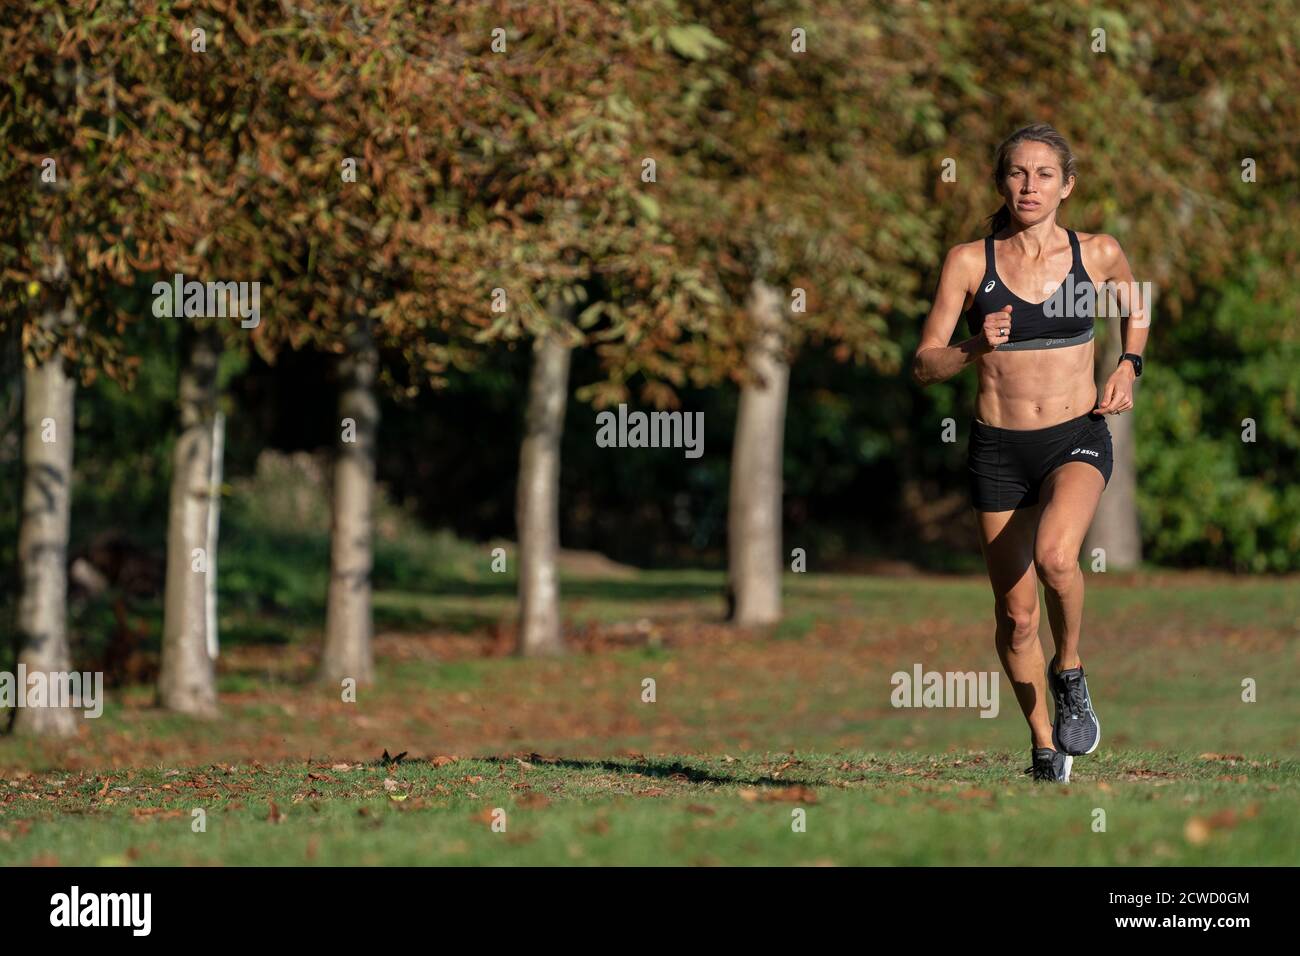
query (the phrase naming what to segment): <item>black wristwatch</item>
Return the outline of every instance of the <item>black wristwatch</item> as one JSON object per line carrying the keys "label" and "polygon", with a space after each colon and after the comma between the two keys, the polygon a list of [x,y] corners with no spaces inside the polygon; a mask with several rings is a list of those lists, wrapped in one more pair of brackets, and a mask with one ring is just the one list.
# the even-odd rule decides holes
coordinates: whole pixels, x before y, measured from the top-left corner
{"label": "black wristwatch", "polygon": [[1134,369],[1135,377],[1141,377],[1143,369],[1143,360],[1140,355],[1132,353],[1123,353],[1117,365],[1128,359],[1132,364]]}

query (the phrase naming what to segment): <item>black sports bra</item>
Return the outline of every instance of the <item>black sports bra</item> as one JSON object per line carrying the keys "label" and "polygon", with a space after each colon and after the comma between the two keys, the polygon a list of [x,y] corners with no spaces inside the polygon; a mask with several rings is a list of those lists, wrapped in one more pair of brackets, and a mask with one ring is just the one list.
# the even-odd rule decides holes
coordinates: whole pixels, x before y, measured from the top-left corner
{"label": "black sports bra", "polygon": [[1085,343],[1093,337],[1096,296],[1096,288],[1083,266],[1078,238],[1074,231],[1066,229],[1073,254],[1071,269],[1059,287],[1041,303],[1029,302],[1012,293],[997,274],[993,234],[985,238],[986,270],[967,313],[967,326],[971,335],[981,334],[986,315],[999,311],[1007,305],[1012,305],[1010,337],[1008,343],[998,346],[997,351],[1055,348]]}

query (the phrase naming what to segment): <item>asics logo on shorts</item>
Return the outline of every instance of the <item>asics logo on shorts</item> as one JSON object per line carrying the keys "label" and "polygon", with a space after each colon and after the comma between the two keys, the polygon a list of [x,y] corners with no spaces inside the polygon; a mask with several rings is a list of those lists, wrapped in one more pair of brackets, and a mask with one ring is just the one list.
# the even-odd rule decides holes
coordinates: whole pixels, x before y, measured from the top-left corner
{"label": "asics logo on shorts", "polygon": [[986,285],[983,290],[984,293],[987,293],[993,289],[996,284],[994,280],[990,280]]}
{"label": "asics logo on shorts", "polygon": [[1079,447],[1077,447],[1071,451],[1070,455],[1084,454],[1096,457],[1100,457],[1099,452],[1090,449],[1086,449]]}

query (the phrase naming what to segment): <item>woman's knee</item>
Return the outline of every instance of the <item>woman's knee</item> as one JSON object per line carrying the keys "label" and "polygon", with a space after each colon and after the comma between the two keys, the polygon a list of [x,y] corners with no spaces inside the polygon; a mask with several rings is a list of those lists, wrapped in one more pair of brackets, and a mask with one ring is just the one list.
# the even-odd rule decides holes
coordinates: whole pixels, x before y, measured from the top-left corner
{"label": "woman's knee", "polygon": [[995,604],[998,640],[1016,650],[1031,641],[1037,641],[1040,615],[1036,592],[1032,602],[1014,599],[999,599]]}
{"label": "woman's knee", "polygon": [[1075,581],[1079,573],[1078,556],[1062,544],[1045,543],[1035,550],[1035,568],[1039,578],[1046,587],[1058,592],[1069,588]]}

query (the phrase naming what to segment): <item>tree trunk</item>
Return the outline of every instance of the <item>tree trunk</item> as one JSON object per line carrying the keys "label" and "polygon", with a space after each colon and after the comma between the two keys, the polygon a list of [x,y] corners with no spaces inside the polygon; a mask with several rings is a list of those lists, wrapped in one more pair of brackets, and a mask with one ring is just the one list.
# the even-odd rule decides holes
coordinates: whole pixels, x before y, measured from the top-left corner
{"label": "tree trunk", "polygon": [[[519,601],[518,652],[526,657],[563,653],[558,577],[560,451],[568,392],[570,349],[556,332],[546,332],[535,340],[524,437],[521,449],[517,494],[518,573]],[[564,306],[556,306],[552,311],[568,313]]]}
{"label": "tree trunk", "polygon": [[[1094,549],[1102,548],[1105,555],[1105,567],[1109,570],[1124,570],[1136,568],[1141,563],[1141,542],[1137,503],[1134,415],[1141,407],[1137,406],[1134,410],[1106,417],[1112,435],[1114,456],[1112,475],[1085,539],[1083,559],[1088,566],[1092,565]],[[1106,382],[1115,369],[1122,351],[1121,318],[1113,315],[1106,324],[1104,340],[1096,350],[1096,373],[1100,402]]]}
{"label": "tree trunk", "polygon": [[[51,676],[71,670],[66,624],[67,565],[73,456],[75,380],[68,374],[62,355],[57,352],[39,366],[23,370],[23,483],[18,555],[21,579],[17,619],[19,647],[18,662],[29,676],[39,671]],[[79,719],[74,708],[16,707],[13,726],[14,733],[53,736],[75,735]],[[43,325],[52,329],[71,320],[71,304],[65,302],[62,309],[52,308],[40,319]]]}
{"label": "tree trunk", "polygon": [[224,453],[225,415],[218,409],[212,420],[212,440],[209,479],[209,505],[205,547],[208,559],[208,568],[205,578],[206,639],[209,657],[215,661],[219,654],[217,579],[219,525]]}
{"label": "tree trunk", "polygon": [[780,292],[758,279],[752,284],[749,311],[754,333],[746,358],[750,380],[742,387],[732,455],[728,522],[729,602],[731,622],[740,625],[760,625],[778,622],[782,612],[782,528],[783,444],[789,369],[784,353],[785,315]]}
{"label": "tree trunk", "polygon": [[348,677],[363,685],[373,680],[371,571],[373,563],[373,510],[379,406],[373,389],[378,369],[378,354],[368,320],[359,317],[357,331],[350,337],[349,351],[340,364],[340,437],[336,448],[331,524],[331,572],[327,600],[325,639],[319,674],[321,681],[340,682]]}
{"label": "tree trunk", "polygon": [[210,484],[213,467],[213,426],[217,408],[217,373],[221,342],[215,330],[187,327],[182,335],[183,363],[179,384],[180,429],[173,456],[168,523],[167,554],[161,667],[158,691],[159,704],[170,710],[202,717],[217,715],[215,667],[209,652],[207,594],[209,528]]}
{"label": "tree trunk", "polygon": [[[0,487],[4,487],[4,496],[0,506],[0,521],[20,530],[23,490],[22,468],[24,367],[22,352],[22,323],[15,321],[0,331]],[[20,575],[17,548],[18,534],[0,541],[0,628],[8,627],[9,639],[0,642],[0,655],[10,651],[9,640],[15,641],[12,649],[17,650],[16,604],[20,589]]]}

